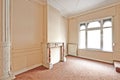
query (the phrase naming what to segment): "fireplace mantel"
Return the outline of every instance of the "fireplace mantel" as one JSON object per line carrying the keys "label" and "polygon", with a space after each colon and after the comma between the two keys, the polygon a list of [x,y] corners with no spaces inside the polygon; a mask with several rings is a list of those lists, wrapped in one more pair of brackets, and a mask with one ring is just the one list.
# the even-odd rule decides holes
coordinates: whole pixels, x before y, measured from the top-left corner
{"label": "fireplace mantel", "polygon": [[47,61],[49,65],[49,69],[50,69],[54,66],[53,65],[51,62],[51,49],[54,48],[60,48],[60,61],[63,62],[65,61],[64,48],[64,43],[62,42],[55,42],[53,43],[47,43],[47,52],[48,58],[47,56]]}

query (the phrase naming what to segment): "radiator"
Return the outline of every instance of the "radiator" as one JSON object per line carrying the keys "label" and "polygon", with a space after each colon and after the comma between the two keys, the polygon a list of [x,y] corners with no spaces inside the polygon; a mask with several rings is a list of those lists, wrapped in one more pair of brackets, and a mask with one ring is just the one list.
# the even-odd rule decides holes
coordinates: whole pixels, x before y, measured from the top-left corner
{"label": "radiator", "polygon": [[77,54],[78,47],[76,43],[68,43],[68,55],[77,56],[78,52]]}

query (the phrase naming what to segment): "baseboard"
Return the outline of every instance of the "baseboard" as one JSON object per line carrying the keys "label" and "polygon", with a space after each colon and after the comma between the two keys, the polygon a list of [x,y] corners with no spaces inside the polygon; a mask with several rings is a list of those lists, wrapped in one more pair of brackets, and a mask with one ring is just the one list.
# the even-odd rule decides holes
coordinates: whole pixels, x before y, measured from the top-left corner
{"label": "baseboard", "polygon": [[37,67],[42,66],[42,64],[38,64],[36,65],[22,69],[22,70],[15,72],[12,74],[17,75],[23,73],[29,70],[33,69]]}
{"label": "baseboard", "polygon": [[[108,61],[97,59],[88,57],[80,56],[74,56],[72,57],[76,57],[89,60],[100,62],[110,64],[114,65],[113,64],[113,62],[112,61]],[[69,56],[71,56],[70,54]]]}
{"label": "baseboard", "polygon": [[47,64],[43,64],[44,67],[49,68],[49,65]]}
{"label": "baseboard", "polygon": [[69,54],[67,56],[79,57],[77,55],[73,55]]}
{"label": "baseboard", "polygon": [[[45,63],[45,64],[43,64],[44,67],[48,68],[48,69],[52,69],[53,68],[54,64],[51,63],[49,64],[49,63]],[[56,64],[56,63],[55,64]]]}

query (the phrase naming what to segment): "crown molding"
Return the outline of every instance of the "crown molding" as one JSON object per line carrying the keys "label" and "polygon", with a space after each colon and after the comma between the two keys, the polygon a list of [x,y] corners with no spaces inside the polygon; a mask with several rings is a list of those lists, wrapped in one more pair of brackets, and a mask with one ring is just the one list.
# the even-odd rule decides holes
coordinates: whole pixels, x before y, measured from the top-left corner
{"label": "crown molding", "polygon": [[[66,8],[59,3],[58,0],[53,1],[49,0],[47,1],[48,5],[52,6],[53,8],[57,9],[60,13],[63,16],[66,17],[64,14],[64,12],[67,12]],[[57,4],[57,5],[56,5]],[[57,7],[56,6],[57,6]]]}

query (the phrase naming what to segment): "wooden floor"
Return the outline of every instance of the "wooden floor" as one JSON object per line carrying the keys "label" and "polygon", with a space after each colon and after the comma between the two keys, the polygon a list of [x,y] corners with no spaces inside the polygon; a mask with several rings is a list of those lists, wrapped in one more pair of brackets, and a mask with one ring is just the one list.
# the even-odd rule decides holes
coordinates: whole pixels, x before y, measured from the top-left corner
{"label": "wooden floor", "polygon": [[67,57],[67,62],[61,62],[57,64],[55,64],[53,69],[49,70],[42,66],[37,68],[21,74],[19,75],[17,75],[15,80],[120,80],[120,73],[117,73],[114,68],[113,65],[103,63],[89,60],[73,57],[69,57],[71,56]]}

